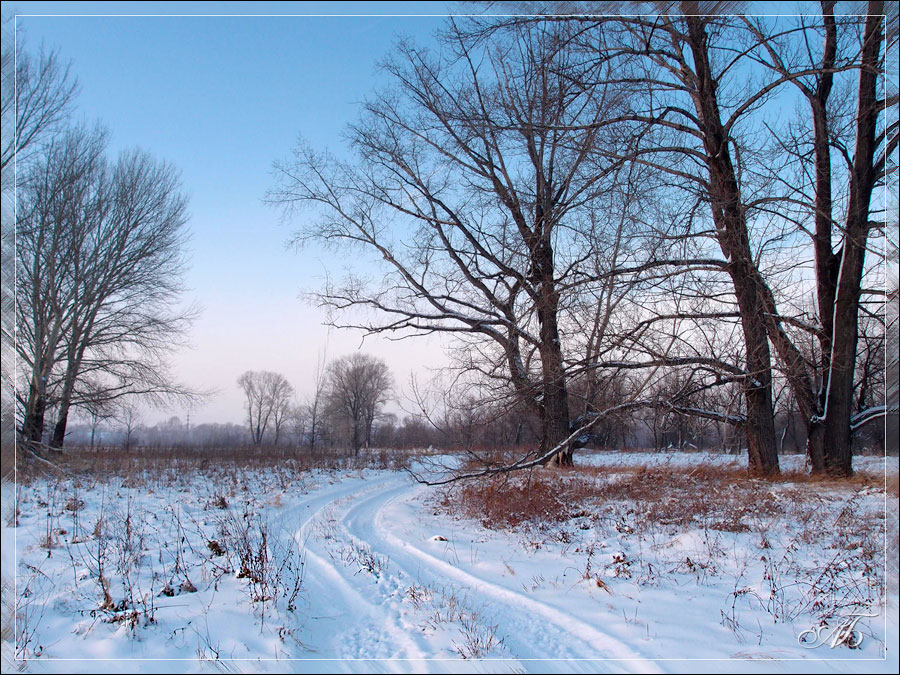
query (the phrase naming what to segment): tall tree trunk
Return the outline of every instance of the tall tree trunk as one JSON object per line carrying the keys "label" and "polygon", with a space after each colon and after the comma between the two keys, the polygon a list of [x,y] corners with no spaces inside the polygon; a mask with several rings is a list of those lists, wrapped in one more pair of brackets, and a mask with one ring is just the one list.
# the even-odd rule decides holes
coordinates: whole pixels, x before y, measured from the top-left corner
{"label": "tall tree trunk", "polygon": [[697,85],[693,97],[700,124],[709,174],[709,196],[720,249],[729,261],[727,269],[732,281],[740,313],[745,345],[748,376],[745,380],[743,390],[747,404],[747,421],[744,428],[748,446],[748,461],[751,472],[766,475],[779,472],[771,381],[771,356],[765,322],[766,308],[758,291],[758,273],[753,260],[740,191],[730,153],[728,140],[719,112],[716,90],[708,55],[708,44],[704,21],[697,8],[697,3],[685,3],[685,19],[688,29],[687,41],[693,56]]}
{"label": "tall tree trunk", "polygon": [[[544,235],[533,251],[534,266],[540,285],[540,300],[536,309],[540,327],[540,352],[542,368],[541,433],[540,453],[545,454],[564,441],[571,434],[568,395],[564,363],[558,327],[558,316],[559,294],[555,287],[553,254],[548,235]],[[568,443],[547,462],[553,466],[572,466],[573,447]],[[544,211],[539,211],[538,222],[542,216]]]}
{"label": "tall tree trunk", "polygon": [[[570,432],[567,395],[565,385],[549,384],[544,391],[545,404],[542,408],[542,416],[541,453],[548,452],[561,443],[569,436]],[[554,466],[571,466],[573,462],[572,457],[573,451],[571,444],[563,447],[549,460],[548,464]]]}
{"label": "tall tree trunk", "polygon": [[[817,305],[822,329],[818,337],[820,353],[820,360],[817,368],[820,373],[827,373],[831,359],[834,305],[838,270],[838,259],[833,250],[832,239],[833,217],[832,176],[827,104],[833,85],[833,71],[837,49],[837,33],[833,0],[823,0],[822,12],[825,35],[820,75],[814,91],[805,89],[812,111],[815,178],[815,204],[813,244],[815,258]],[[797,351],[791,343],[790,350],[778,349],[786,368],[795,370],[787,377],[805,424],[806,434],[806,451],[813,473],[822,473],[825,469],[825,389],[821,380],[817,382],[803,372],[802,359],[792,358],[784,351]]]}
{"label": "tall tree trunk", "polygon": [[878,63],[882,42],[883,1],[869,2],[865,28],[861,67],[859,75],[856,139],[847,216],[834,309],[834,317],[832,355],[826,388],[826,405],[825,434],[829,441],[825,449],[826,470],[833,475],[852,475],[852,454],[850,421],[853,411],[854,374],[857,350],[859,301],[867,240],[870,227],[869,218],[871,197],[877,178],[875,163],[878,112],[877,79],[879,74]]}
{"label": "tall tree trunk", "polygon": [[[833,86],[833,73],[829,71],[834,67],[837,45],[836,25],[833,12],[835,1],[822,2],[822,10],[825,28],[825,41],[822,64],[823,71],[811,100],[813,120],[816,181],[814,247],[816,271],[818,308],[822,331],[819,338],[821,355],[820,372],[827,374],[830,368],[832,352],[833,323],[839,259],[834,253],[832,244],[833,210],[831,159],[827,111],[827,102]],[[806,416],[807,434],[807,452],[813,472],[820,473],[825,470],[825,425],[822,416],[825,409],[826,393],[824,382],[820,381],[818,386],[815,415]]]}

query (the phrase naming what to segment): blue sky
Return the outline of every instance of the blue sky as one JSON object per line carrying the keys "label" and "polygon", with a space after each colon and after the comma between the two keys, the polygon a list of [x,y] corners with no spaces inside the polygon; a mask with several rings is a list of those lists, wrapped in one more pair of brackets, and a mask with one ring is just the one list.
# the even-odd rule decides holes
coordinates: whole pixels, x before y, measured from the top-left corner
{"label": "blue sky", "polygon": [[[323,326],[324,313],[299,298],[301,292],[320,288],[326,269],[338,274],[347,264],[359,268],[359,260],[345,261],[320,250],[291,251],[286,246],[293,228],[281,222],[280,212],[262,203],[266,190],[273,187],[272,162],[289,156],[300,134],[315,148],[342,152],[341,131],[356,118],[358,103],[384,81],[376,66],[400,35],[427,45],[447,12],[468,8],[461,3],[406,2],[214,3],[4,2],[4,16],[16,12],[28,49],[53,48],[72,63],[81,86],[76,116],[88,121],[101,120],[111,130],[112,150],[138,146],[180,168],[190,203],[190,265],[186,299],[205,308],[189,338],[195,348],[177,353],[173,361],[178,378],[193,386],[219,390],[192,413],[192,421],[243,421],[243,402],[235,380],[245,370],[274,370],[285,374],[302,396],[308,393],[319,352],[327,346],[329,359],[361,347],[360,334],[329,331]],[[361,348],[386,359],[401,390],[412,373],[445,362],[438,340],[408,340],[397,343],[369,338]],[[759,5],[762,12],[790,12],[800,5]],[[150,422],[186,411],[175,410],[147,414]]]}
{"label": "blue sky", "polygon": [[[261,203],[266,190],[273,186],[272,162],[288,156],[300,133],[316,148],[341,151],[341,129],[356,117],[357,105],[381,80],[375,66],[401,34],[424,44],[443,20],[444,5],[436,3],[88,3],[23,2],[4,5],[4,15],[15,12],[29,49],[54,48],[71,63],[82,87],[77,102],[77,117],[102,121],[111,130],[112,152],[136,145],[175,165],[182,172],[184,189],[190,195],[190,267],[187,298],[205,308],[189,337],[194,349],[177,353],[173,361],[179,379],[194,386],[220,390],[192,414],[192,421],[243,421],[242,400],[235,381],[245,369],[282,371],[302,396],[308,391],[319,351],[326,347],[332,358],[361,347],[359,334],[326,331],[323,313],[297,297],[303,291],[318,288],[326,268],[341,268],[344,262],[315,249],[298,253],[285,249],[293,228],[281,222],[279,211]],[[411,372],[442,361],[439,345],[426,341],[391,343],[369,338],[361,348],[388,360],[399,386],[407,382]],[[134,14],[338,14],[345,16],[133,16]],[[149,421],[185,412],[148,412]],[[431,16],[403,17],[398,14],[422,14]]]}

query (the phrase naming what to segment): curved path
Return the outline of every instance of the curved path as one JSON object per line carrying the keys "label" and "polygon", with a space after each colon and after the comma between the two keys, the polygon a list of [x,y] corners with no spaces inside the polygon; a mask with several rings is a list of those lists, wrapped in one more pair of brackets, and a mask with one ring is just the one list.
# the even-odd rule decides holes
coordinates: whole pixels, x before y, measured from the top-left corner
{"label": "curved path", "polygon": [[308,499],[284,513],[287,522],[299,523],[294,535],[304,546],[306,561],[304,581],[308,602],[302,642],[313,650],[314,657],[347,659],[396,659],[401,670],[412,666],[419,670],[452,670],[460,664],[459,655],[453,648],[459,642],[436,638],[434,621],[429,623],[427,608],[414,607],[406,595],[411,585],[426,586],[455,596],[486,625],[495,626],[496,635],[503,638],[502,646],[493,650],[488,657],[504,659],[511,670],[547,671],[557,659],[576,659],[565,663],[566,670],[588,672],[659,672],[657,665],[598,624],[600,616],[579,616],[564,607],[565,596],[557,603],[539,599],[514,587],[515,580],[486,575],[477,565],[464,566],[423,535],[421,497],[427,488],[414,483],[405,475],[393,473],[361,479],[353,476],[311,492]]}

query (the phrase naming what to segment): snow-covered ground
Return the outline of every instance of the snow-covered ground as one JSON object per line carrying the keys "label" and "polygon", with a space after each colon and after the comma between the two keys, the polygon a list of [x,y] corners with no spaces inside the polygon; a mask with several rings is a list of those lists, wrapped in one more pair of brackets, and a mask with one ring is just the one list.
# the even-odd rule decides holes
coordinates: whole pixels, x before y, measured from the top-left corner
{"label": "snow-covered ground", "polygon": [[[661,507],[676,515],[681,503],[648,503],[606,493],[608,500],[566,504],[566,517],[501,528],[452,507],[459,493],[419,485],[401,471],[300,471],[288,464],[276,470],[219,469],[154,471],[100,479],[83,475],[40,479],[4,489],[2,533],[4,579],[15,582],[3,598],[19,597],[15,625],[3,634],[3,670],[19,667],[31,672],[192,672],[455,671],[490,672],[722,672],[762,672],[898,672],[896,549],[885,555],[884,541],[896,542],[898,500],[873,481],[842,485],[759,481],[751,494],[764,508],[749,510],[721,525],[706,505],[703,517],[661,517]],[[740,466],[740,458],[697,454],[600,453],[579,457],[596,481],[634,480],[633,467],[646,464],[681,473],[699,464]],[[829,642],[841,618],[866,613],[854,626],[863,642],[856,649]],[[897,475],[897,458],[856,458],[859,471]],[[832,616],[819,633],[825,644],[798,643],[798,636]],[[782,468],[802,468],[802,458],[782,458]],[[885,605],[882,582],[894,575]]]}

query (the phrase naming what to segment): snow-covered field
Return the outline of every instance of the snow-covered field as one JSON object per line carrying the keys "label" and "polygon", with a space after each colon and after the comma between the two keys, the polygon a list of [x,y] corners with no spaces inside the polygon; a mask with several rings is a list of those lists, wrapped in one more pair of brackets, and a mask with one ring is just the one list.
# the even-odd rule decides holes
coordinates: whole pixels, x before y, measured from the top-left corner
{"label": "snow-covered field", "polygon": [[[856,468],[877,478],[846,483],[744,481],[749,488],[700,482],[695,467],[738,468],[741,458],[695,454],[603,453],[578,457],[590,470],[559,475],[541,472],[512,479],[520,495],[544,494],[554,505],[543,515],[523,512],[498,527],[489,488],[436,489],[415,483],[405,472],[369,469],[301,471],[289,462],[276,469],[213,468],[132,472],[125,476],[42,478],[4,488],[2,537],[4,590],[3,671],[19,668],[32,672],[195,672],[452,671],[493,672],[722,672],[751,672],[897,672],[897,493],[876,477],[897,475],[897,458],[857,458]],[[831,643],[836,628],[855,613],[858,648]],[[802,458],[782,458],[782,468],[802,468]],[[820,646],[800,634],[820,626]],[[7,630],[13,596],[19,599],[14,625]],[[670,475],[672,491],[658,487]]]}

